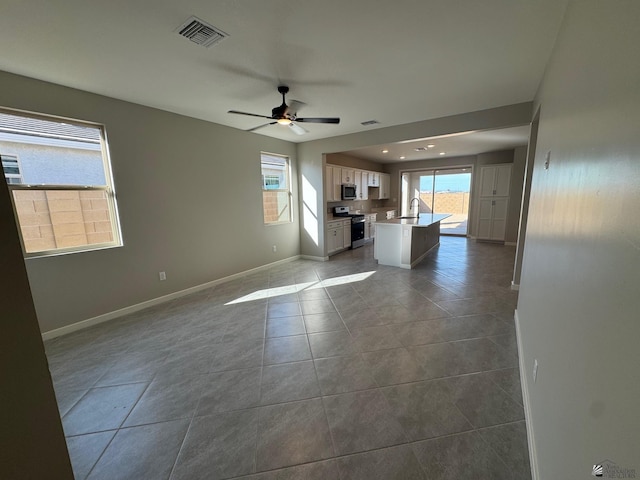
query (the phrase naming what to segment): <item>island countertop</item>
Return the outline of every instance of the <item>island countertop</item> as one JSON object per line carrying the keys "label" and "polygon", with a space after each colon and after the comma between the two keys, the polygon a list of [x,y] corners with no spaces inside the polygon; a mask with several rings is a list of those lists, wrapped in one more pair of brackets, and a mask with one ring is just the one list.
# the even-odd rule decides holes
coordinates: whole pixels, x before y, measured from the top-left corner
{"label": "island countertop", "polygon": [[432,214],[421,214],[418,218],[414,217],[408,218],[396,218],[377,221],[376,225],[402,225],[416,227],[427,227],[451,216],[451,214]]}

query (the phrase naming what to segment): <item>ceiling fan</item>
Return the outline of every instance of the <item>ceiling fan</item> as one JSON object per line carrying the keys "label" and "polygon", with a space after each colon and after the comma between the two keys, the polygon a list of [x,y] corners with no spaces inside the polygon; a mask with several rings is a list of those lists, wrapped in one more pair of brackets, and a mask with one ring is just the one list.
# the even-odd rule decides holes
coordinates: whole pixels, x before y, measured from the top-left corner
{"label": "ceiling fan", "polygon": [[228,113],[251,116],[268,119],[274,121],[246,130],[249,131],[254,131],[265,126],[277,124],[288,125],[295,134],[302,135],[308,132],[296,123],[304,123],[324,123],[337,124],[341,121],[339,117],[307,117],[303,118],[297,117],[298,109],[305,105],[304,103],[296,101],[291,101],[291,105],[286,105],[285,96],[289,90],[289,86],[278,86],[278,91],[282,96],[282,104],[272,109],[272,115],[268,116],[234,110],[229,110]]}

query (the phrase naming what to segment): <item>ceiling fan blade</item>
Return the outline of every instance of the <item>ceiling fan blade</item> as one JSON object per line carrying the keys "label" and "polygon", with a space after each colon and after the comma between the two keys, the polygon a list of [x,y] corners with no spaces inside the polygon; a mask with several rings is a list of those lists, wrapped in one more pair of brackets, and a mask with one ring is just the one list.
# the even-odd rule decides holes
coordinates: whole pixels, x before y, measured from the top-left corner
{"label": "ceiling fan blade", "polygon": [[303,135],[306,133],[308,133],[308,131],[302,127],[292,122],[292,123],[289,124],[290,129],[296,134],[299,135]]}
{"label": "ceiling fan blade", "polygon": [[[276,124],[278,122],[270,122],[272,123],[268,123],[257,126],[250,129],[244,131],[251,132],[256,130],[267,126]],[[268,116],[267,118],[269,118]]]}
{"label": "ceiling fan blade", "polygon": [[229,110],[228,113],[237,114],[241,115],[252,116],[261,118],[272,119],[272,117],[268,116],[251,113],[233,110]]}
{"label": "ceiling fan blade", "polygon": [[340,118],[335,117],[315,118],[309,117],[305,117],[307,118],[296,118],[297,123],[298,122],[319,123],[324,123],[337,124],[340,122]]}
{"label": "ceiling fan blade", "polygon": [[306,104],[303,102],[296,100],[291,100],[287,110],[287,114],[292,115],[296,115]]}

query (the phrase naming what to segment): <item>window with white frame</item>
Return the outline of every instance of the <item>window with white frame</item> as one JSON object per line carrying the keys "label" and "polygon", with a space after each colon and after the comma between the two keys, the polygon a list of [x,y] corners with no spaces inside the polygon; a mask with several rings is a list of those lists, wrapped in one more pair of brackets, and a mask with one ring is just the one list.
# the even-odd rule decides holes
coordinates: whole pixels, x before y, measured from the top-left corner
{"label": "window with white frame", "polygon": [[261,167],[263,198],[264,224],[290,223],[292,220],[292,198],[290,180],[290,169],[289,158],[281,155],[265,153],[261,153]]}
{"label": "window with white frame", "polygon": [[18,184],[22,183],[22,176],[20,172],[20,167],[18,157],[14,155],[6,155],[0,154],[0,158],[2,165],[3,172],[6,180],[8,184]]}
{"label": "window with white frame", "polygon": [[4,174],[10,190],[25,255],[29,257],[88,250],[122,245],[111,171],[103,125],[5,109],[0,109],[0,152]]}

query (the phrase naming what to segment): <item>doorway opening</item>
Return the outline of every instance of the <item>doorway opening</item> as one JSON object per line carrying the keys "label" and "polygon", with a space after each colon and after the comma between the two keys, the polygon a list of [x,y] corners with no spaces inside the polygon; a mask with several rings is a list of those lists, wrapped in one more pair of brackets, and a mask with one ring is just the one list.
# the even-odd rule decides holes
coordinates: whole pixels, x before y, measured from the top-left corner
{"label": "doorway opening", "polygon": [[429,169],[402,173],[402,192],[401,207],[403,216],[427,213],[447,214],[452,215],[441,222],[440,226],[442,235],[453,235],[466,236],[468,232],[469,208],[472,172],[472,167],[464,167]]}

